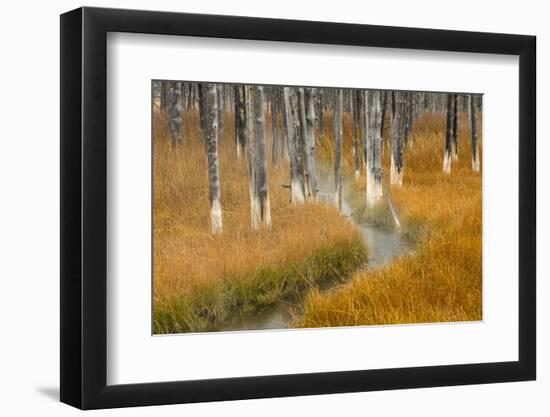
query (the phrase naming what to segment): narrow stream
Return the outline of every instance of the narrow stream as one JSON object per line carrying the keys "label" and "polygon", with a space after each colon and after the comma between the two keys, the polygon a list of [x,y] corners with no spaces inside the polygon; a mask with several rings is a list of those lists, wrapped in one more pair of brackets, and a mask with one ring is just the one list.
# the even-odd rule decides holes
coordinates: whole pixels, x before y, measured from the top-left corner
{"label": "narrow stream", "polygon": [[[410,242],[403,239],[398,231],[392,228],[377,226],[352,216],[353,211],[348,200],[344,196],[342,214],[355,224],[359,229],[369,253],[368,262],[368,269],[375,269],[391,263],[394,259],[412,250]],[[289,299],[278,302],[254,314],[234,319],[232,323],[221,329],[223,331],[280,329],[288,328],[292,318],[291,309],[299,307],[296,300]],[[334,186],[330,174],[320,184],[319,200],[323,201],[332,202]]]}

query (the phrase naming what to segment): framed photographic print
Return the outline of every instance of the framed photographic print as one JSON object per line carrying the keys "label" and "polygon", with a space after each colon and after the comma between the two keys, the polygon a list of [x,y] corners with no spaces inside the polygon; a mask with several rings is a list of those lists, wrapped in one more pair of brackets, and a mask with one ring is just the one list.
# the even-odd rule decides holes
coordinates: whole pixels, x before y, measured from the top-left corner
{"label": "framed photographic print", "polygon": [[535,38],[528,36],[257,18],[91,8],[81,8],[61,15],[61,401],[85,409],[531,380],[536,374],[535,241]]}

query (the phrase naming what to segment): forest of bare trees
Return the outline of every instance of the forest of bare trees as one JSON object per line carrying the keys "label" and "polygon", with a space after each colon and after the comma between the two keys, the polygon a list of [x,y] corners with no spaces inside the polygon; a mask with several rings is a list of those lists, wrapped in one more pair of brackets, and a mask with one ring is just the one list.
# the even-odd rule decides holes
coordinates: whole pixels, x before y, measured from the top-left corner
{"label": "forest of bare trees", "polygon": [[[319,161],[316,155],[316,143],[326,138],[319,137],[330,114],[334,132],[334,203],[341,211],[343,186],[342,159],[342,119],[345,113],[350,114],[353,121],[353,152],[355,179],[359,177],[361,170],[365,169],[366,181],[365,197],[368,207],[374,207],[383,200],[385,177],[391,186],[402,186],[406,174],[405,155],[408,148],[414,147],[413,126],[423,112],[446,114],[445,142],[441,144],[442,171],[450,176],[452,163],[458,160],[458,111],[468,114],[471,122],[471,163],[473,172],[478,172],[480,168],[477,122],[477,114],[481,106],[481,95],[467,94],[325,88],[266,86],[164,81],[153,82],[154,103],[158,110],[167,116],[172,147],[185,146],[185,139],[182,135],[182,112],[199,111],[208,169],[211,233],[218,234],[223,232],[223,209],[220,196],[224,186],[223,177],[220,173],[218,159],[218,145],[223,135],[224,126],[230,123],[234,124],[235,160],[247,159],[250,196],[251,227],[255,230],[271,227],[271,213],[268,180],[267,148],[270,144],[272,165],[289,160],[289,182],[280,186],[289,188],[289,201],[294,205],[317,201],[319,189],[317,183]],[[389,173],[383,173],[382,155],[386,139],[389,145],[391,165]],[[266,132],[266,120],[271,117],[271,132]],[[232,120],[226,120],[228,114],[232,115]]]}
{"label": "forest of bare trees", "polygon": [[152,81],[153,169],[154,333],[166,333],[377,324],[481,320],[482,237],[482,94],[434,92],[164,81]]}

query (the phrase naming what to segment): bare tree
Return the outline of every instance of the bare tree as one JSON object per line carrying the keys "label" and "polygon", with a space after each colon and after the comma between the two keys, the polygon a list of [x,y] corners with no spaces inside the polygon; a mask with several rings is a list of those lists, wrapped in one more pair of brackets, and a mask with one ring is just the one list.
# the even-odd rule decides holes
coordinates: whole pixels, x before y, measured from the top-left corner
{"label": "bare tree", "polygon": [[285,110],[284,93],[284,89],[280,87],[277,91],[278,100],[280,105],[279,109],[281,114],[281,144],[280,149],[282,157],[289,162],[290,158],[289,148],[287,115]]}
{"label": "bare tree", "polygon": [[235,104],[235,138],[237,159],[240,160],[242,155],[244,155],[246,151],[247,137],[247,131],[245,93],[245,85],[234,85]]}
{"label": "bare tree", "polygon": [[203,114],[206,114],[205,103],[206,103],[206,99],[203,95],[204,92],[202,88],[200,88],[200,84],[199,83],[197,90],[198,98],[199,110],[200,116],[201,114],[200,121],[200,126],[203,131],[204,131],[206,127],[204,123],[205,123],[206,117],[202,117]]}
{"label": "bare tree", "polygon": [[365,109],[365,128],[363,134],[367,145],[366,178],[366,184],[367,206],[370,207],[376,206],[382,199],[383,194],[381,153],[382,149],[381,127],[382,121],[382,105],[384,92],[378,91],[365,91],[364,95]]}
{"label": "bare tree", "polygon": [[[387,125],[386,120],[388,116],[388,108],[390,112],[390,117],[393,121],[394,111],[394,96],[393,92],[389,91],[382,91],[381,94],[382,108],[382,112],[380,128],[381,134],[380,132],[382,144],[384,144],[384,137]],[[382,145],[382,151],[383,153],[384,148]]]}
{"label": "bare tree", "polygon": [[336,100],[334,114],[335,147],[335,169],[334,173],[335,179],[335,203],[339,210],[342,211],[342,134],[342,124],[343,98],[342,89],[335,89]]}
{"label": "bare tree", "polygon": [[316,171],[315,148],[315,111],[314,106],[315,96],[315,92],[313,88],[299,88],[300,98],[300,110],[301,126],[303,149],[302,153],[305,157],[304,172],[306,193],[308,198],[316,202],[317,196],[317,184]]}
{"label": "bare tree", "polygon": [[195,108],[194,103],[196,98],[195,97],[194,92],[195,94],[194,83],[184,83],[187,87],[187,96],[186,107],[186,111],[190,111]]}
{"label": "bare tree", "polygon": [[380,131],[382,138],[384,134],[385,122],[386,115],[388,103],[388,96],[390,93],[386,91],[383,91],[379,94],[381,94],[382,100],[382,104],[381,108],[382,110]]}
{"label": "bare tree", "polygon": [[298,100],[295,88],[284,87],[284,102],[286,122],[286,126],[290,163],[290,178],[291,200],[291,204],[299,204],[305,202],[305,187],[303,163],[303,157],[301,153],[302,148],[300,145],[300,140],[299,135],[300,131],[298,109]]}
{"label": "bare tree", "polygon": [[404,127],[404,145],[408,144],[411,148],[413,144],[411,134],[412,136],[412,132],[415,114],[414,105],[414,96],[413,92],[404,92],[406,102],[405,106]]}
{"label": "bare tree", "polygon": [[452,149],[452,142],[453,128],[454,116],[453,118],[454,110],[453,112],[454,99],[453,94],[447,94],[446,126],[445,145],[444,157],[443,162],[443,172],[447,174],[451,174],[452,155],[451,157]]}
{"label": "bare tree", "polygon": [[218,113],[218,137],[220,140],[223,136],[224,124],[225,104],[224,89],[224,84],[217,84],[217,91]]}
{"label": "bare tree", "polygon": [[272,87],[270,97],[271,110],[272,122],[272,162],[275,166],[278,162],[280,154],[281,142],[279,124],[279,100],[278,91]]}
{"label": "bare tree", "polygon": [[181,139],[181,133],[182,117],[181,113],[182,109],[181,89],[177,82],[168,82],[167,105],[169,128],[172,143],[173,147],[180,143]]}
{"label": "bare tree", "polygon": [[160,110],[162,111],[166,110],[167,105],[168,87],[168,83],[165,81],[160,81]]}
{"label": "bare tree", "polygon": [[323,131],[323,101],[324,89],[319,87],[316,91],[316,101],[315,99],[316,105],[315,111],[316,113],[316,127],[320,135],[322,135]]}
{"label": "bare tree", "polygon": [[470,96],[470,108],[471,130],[471,146],[472,164],[472,168],[474,172],[479,172],[480,168],[479,149],[478,141],[477,118],[477,110],[475,100],[476,97],[472,94]]}
{"label": "bare tree", "polygon": [[453,161],[458,161],[458,103],[457,99],[458,95],[453,93],[453,113],[452,118],[453,116],[452,131],[452,141],[451,145],[452,153],[452,157]]}
{"label": "bare tree", "polygon": [[422,112],[422,106],[424,95],[426,93],[419,92],[415,92],[414,94],[413,105],[414,109],[413,114],[413,120],[415,120],[419,119]]}
{"label": "bare tree", "polygon": [[359,139],[361,120],[361,92],[358,90],[353,90],[353,97],[352,104],[354,135],[353,141],[354,161],[354,168],[355,180],[357,181],[360,175],[360,164],[359,143]]}
{"label": "bare tree", "polygon": [[405,108],[406,103],[404,99],[404,94],[400,92],[393,92],[393,116],[391,128],[392,138],[392,148],[390,170],[390,184],[402,186],[404,163],[404,151],[403,146],[404,144]]}
{"label": "bare tree", "polygon": [[261,226],[271,227],[271,216],[268,183],[266,154],[265,133],[264,98],[263,86],[247,86],[247,123],[249,124],[248,149],[248,157],[250,188],[251,212],[251,221],[253,230],[259,230]]}
{"label": "bare tree", "polygon": [[210,213],[211,229],[213,234],[218,234],[222,232],[222,212],[220,198],[220,186],[218,156],[218,125],[217,90],[215,84],[200,84],[201,95],[205,101],[201,115],[204,119],[203,123],[205,127],[204,132],[204,139],[207,157],[209,188]]}
{"label": "bare tree", "polygon": [[179,85],[180,91],[181,107],[182,111],[186,110],[187,94],[187,87],[185,82],[180,82],[178,83]]}

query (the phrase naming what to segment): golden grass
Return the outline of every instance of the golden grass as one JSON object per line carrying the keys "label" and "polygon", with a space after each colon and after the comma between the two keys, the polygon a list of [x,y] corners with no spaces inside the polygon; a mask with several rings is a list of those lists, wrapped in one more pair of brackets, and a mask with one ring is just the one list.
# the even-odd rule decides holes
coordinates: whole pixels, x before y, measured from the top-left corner
{"label": "golden grass", "polygon": [[[357,229],[330,205],[290,206],[288,189],[280,186],[289,182],[287,161],[268,167],[273,229],[256,232],[251,231],[246,161],[236,162],[232,115],[227,113],[225,131],[220,144],[220,168],[224,230],[221,236],[210,236],[205,155],[196,114],[184,114],[184,144],[176,149],[171,148],[167,135],[166,122],[156,113],[154,124],[154,333],[217,330],[234,314],[245,315],[262,306],[272,304],[294,293],[305,294],[303,315],[292,325],[300,327],[317,327],[481,320],[482,315],[481,174],[471,171],[469,140],[469,118],[460,114],[459,161],[453,162],[451,175],[442,174],[442,167],[445,121],[443,115],[424,115],[414,126],[412,147],[405,150],[404,187],[390,189],[406,236],[418,242],[413,255],[404,257],[378,270],[356,272],[351,282],[348,277],[364,263],[366,253]],[[357,212],[363,210],[365,185],[364,168],[358,181],[353,181],[352,131],[350,114],[344,114],[344,172],[349,179],[348,196]],[[318,156],[330,169],[333,152],[333,132],[328,113],[323,134],[318,139]],[[345,283],[333,290],[317,291],[316,285],[327,280]],[[385,172],[389,172],[390,138],[386,137],[383,160]],[[377,213],[365,212],[368,219],[388,217],[384,206]]]}
{"label": "golden grass", "polygon": [[289,201],[289,190],[280,185],[289,183],[289,163],[282,161],[275,167],[268,152],[269,187],[272,215],[272,230],[251,231],[248,180],[246,160],[236,161],[232,115],[227,113],[224,134],[220,141],[219,155],[223,217],[223,233],[218,236],[210,235],[207,166],[197,113],[184,113],[183,143],[174,149],[169,143],[166,121],[159,114],[155,112],[153,130],[154,250],[154,333],[171,333],[219,329],[233,314],[247,314],[259,306],[272,304],[290,293],[299,293],[323,280],[343,279],[365,261],[365,250],[359,233],[352,223],[341,217],[334,207],[327,205],[305,205],[291,208]]}
{"label": "golden grass", "polygon": [[[482,190],[481,173],[473,173],[471,167],[469,141],[469,121],[467,115],[460,115],[459,148],[459,161],[453,162],[451,175],[442,174],[442,164],[445,124],[443,115],[426,115],[415,124],[413,135],[413,148],[406,149],[403,187],[391,187],[391,193],[405,231],[418,237],[421,229],[423,237],[417,245],[413,255],[403,257],[386,267],[373,271],[363,271],[356,274],[352,280],[343,286],[328,292],[310,291],[304,303],[304,317],[296,326],[305,327],[322,327],[482,320]],[[386,147],[384,154],[385,172],[388,172],[390,148]],[[364,190],[364,177],[354,188],[358,190]],[[346,169],[351,169],[349,157],[346,161]]]}

